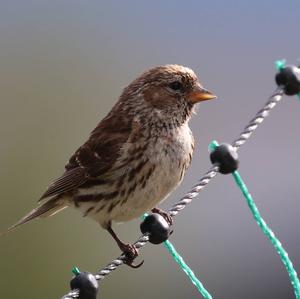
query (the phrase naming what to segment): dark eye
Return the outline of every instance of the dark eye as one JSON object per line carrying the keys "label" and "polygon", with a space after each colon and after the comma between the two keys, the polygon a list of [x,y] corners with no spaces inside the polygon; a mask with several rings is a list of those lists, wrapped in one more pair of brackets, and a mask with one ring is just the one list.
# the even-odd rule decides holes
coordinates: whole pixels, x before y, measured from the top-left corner
{"label": "dark eye", "polygon": [[182,90],[183,86],[181,82],[179,81],[175,81],[171,83],[170,82],[169,86],[171,89],[175,91]]}

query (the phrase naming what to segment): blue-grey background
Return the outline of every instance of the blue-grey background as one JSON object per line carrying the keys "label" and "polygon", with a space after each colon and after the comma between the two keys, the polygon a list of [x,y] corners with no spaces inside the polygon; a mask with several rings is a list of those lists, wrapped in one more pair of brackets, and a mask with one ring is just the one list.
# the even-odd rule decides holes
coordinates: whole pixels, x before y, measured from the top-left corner
{"label": "blue-grey background", "polygon": [[[299,1],[130,1],[0,0],[0,179],[1,185],[0,208],[0,232],[12,224],[36,205],[36,201],[52,179],[60,175],[68,158],[115,103],[123,87],[149,66],[171,63],[184,64],[194,69],[205,86],[220,96],[218,100],[201,104],[198,113],[191,122],[197,145],[192,165],[183,183],[163,206],[167,207],[184,194],[210,166],[207,147],[212,138],[222,142],[231,142],[264,103],[274,89],[274,60],[285,57],[290,63],[296,63],[299,56]],[[255,223],[242,196],[230,176],[218,176],[175,221],[175,232],[170,239],[187,262],[215,298],[293,298],[293,292],[286,272],[277,254]],[[52,218],[31,223],[0,239],[0,286],[1,298],[59,298],[67,291],[73,265],[94,272],[120,254],[111,237],[96,224],[70,209]],[[299,212],[300,208],[299,188],[300,104],[297,98],[286,97],[240,151],[240,171],[257,203],[262,214],[289,253],[296,269],[300,270]],[[140,259],[145,259],[145,265],[136,271],[123,266],[101,284],[101,298],[202,298],[162,246],[149,245],[141,253]],[[139,236],[139,220],[115,228],[123,239],[132,242]]]}

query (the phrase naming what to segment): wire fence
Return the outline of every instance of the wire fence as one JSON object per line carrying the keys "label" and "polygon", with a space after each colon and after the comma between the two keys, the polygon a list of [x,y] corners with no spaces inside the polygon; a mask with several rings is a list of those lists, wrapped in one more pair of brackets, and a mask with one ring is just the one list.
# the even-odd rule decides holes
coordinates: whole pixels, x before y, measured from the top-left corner
{"label": "wire fence", "polygon": [[[232,143],[233,148],[237,151],[249,139],[253,133],[269,114],[272,109],[280,102],[284,94],[284,90],[282,86],[279,86],[269,98],[261,110],[258,111],[255,116]],[[175,204],[169,209],[169,215],[173,218],[189,204],[190,204],[195,197],[202,191],[219,172],[219,166],[213,165],[204,175],[192,189]],[[100,281],[107,277],[115,270],[124,263],[126,258],[124,254],[122,254],[111,262],[106,266],[95,273],[94,276],[96,280]],[[149,240],[149,234],[144,234],[137,239],[137,241],[133,244],[136,248],[138,250],[145,246]],[[61,298],[64,299],[72,299],[79,298],[79,289],[74,289]],[[284,63],[276,62],[277,69],[281,70],[284,66]],[[204,298],[211,298],[209,294]],[[296,271],[292,273],[297,277]],[[296,297],[298,299],[297,294],[295,290]],[[300,286],[298,291],[300,293]],[[299,284],[298,278],[297,280]]]}

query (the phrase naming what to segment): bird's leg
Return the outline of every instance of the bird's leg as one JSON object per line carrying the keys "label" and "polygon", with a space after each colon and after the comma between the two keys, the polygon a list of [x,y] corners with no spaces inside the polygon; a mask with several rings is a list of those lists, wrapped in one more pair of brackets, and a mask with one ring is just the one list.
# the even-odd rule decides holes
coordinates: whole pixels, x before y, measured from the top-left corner
{"label": "bird's leg", "polygon": [[170,226],[172,226],[173,222],[173,219],[169,213],[162,210],[162,209],[156,207],[151,210],[152,213],[156,213],[162,216],[167,221]]}
{"label": "bird's leg", "polygon": [[112,223],[110,223],[107,228],[107,230],[114,239],[116,242],[121,251],[124,253],[125,257],[124,263],[133,268],[139,268],[145,262],[143,261],[138,264],[134,264],[133,262],[136,257],[138,256],[138,252],[135,246],[131,244],[126,244],[121,241],[113,230],[111,224]]}

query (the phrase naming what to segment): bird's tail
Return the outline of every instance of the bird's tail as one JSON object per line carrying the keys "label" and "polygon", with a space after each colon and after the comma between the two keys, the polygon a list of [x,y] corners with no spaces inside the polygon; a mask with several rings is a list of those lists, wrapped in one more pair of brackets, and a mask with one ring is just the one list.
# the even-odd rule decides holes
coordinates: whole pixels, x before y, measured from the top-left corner
{"label": "bird's tail", "polygon": [[51,216],[68,207],[67,202],[58,197],[56,197],[47,201],[31,211],[16,223],[7,229],[7,231],[0,233],[0,237],[10,232],[20,226],[36,218],[42,218]]}

